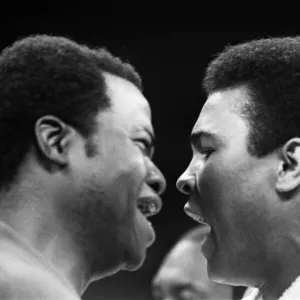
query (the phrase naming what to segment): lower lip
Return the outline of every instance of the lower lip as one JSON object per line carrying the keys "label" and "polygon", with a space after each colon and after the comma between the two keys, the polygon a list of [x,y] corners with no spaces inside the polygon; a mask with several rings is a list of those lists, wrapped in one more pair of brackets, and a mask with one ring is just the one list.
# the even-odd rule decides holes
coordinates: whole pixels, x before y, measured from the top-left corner
{"label": "lower lip", "polygon": [[155,232],[153,228],[152,223],[142,214],[141,213],[143,227],[142,231],[143,237],[145,241],[145,243],[147,247],[151,246],[155,240]]}

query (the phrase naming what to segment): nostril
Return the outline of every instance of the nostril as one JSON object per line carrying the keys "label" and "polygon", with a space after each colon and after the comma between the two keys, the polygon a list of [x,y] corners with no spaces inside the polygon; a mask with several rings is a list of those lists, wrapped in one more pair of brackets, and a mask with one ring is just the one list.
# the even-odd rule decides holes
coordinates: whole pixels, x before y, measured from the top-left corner
{"label": "nostril", "polygon": [[188,194],[188,196],[191,192],[191,189],[189,185],[187,184],[183,184],[182,189],[183,193]]}
{"label": "nostril", "polygon": [[166,188],[166,181],[163,175],[158,171],[156,172],[154,172],[150,173],[150,175],[147,181],[148,185],[159,195],[163,194]]}
{"label": "nostril", "polygon": [[151,187],[158,195],[161,189],[160,184],[159,182],[158,182],[154,182],[150,184]]}
{"label": "nostril", "polygon": [[195,177],[189,174],[184,173],[184,174],[180,176],[176,183],[176,186],[178,190],[182,193],[189,195],[192,194],[195,187],[196,182],[195,181]]}
{"label": "nostril", "polygon": [[179,182],[181,181],[178,181],[177,186],[178,190],[183,193],[188,195],[190,194],[192,189],[191,188],[189,184],[183,181]]}

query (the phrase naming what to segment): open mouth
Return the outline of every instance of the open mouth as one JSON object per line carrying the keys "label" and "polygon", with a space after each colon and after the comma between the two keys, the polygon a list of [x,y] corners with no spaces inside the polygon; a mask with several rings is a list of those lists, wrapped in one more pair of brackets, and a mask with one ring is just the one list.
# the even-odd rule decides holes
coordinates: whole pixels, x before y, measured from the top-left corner
{"label": "open mouth", "polygon": [[201,224],[205,225],[209,225],[209,224],[208,220],[205,219],[202,212],[198,207],[196,208],[195,209],[195,205],[192,204],[194,203],[190,201],[185,205],[184,209],[185,213],[191,218],[195,221]]}
{"label": "open mouth", "polygon": [[140,199],[137,207],[146,218],[156,215],[159,211],[159,207],[157,203],[154,199],[148,199],[143,198],[145,199]]}
{"label": "open mouth", "polygon": [[197,222],[204,225],[208,225],[209,227],[209,224],[207,220],[201,217],[198,217],[196,220]]}
{"label": "open mouth", "polygon": [[209,225],[208,221],[204,218],[203,217],[196,214],[192,212],[186,210],[187,215],[195,221],[201,224],[205,225]]}

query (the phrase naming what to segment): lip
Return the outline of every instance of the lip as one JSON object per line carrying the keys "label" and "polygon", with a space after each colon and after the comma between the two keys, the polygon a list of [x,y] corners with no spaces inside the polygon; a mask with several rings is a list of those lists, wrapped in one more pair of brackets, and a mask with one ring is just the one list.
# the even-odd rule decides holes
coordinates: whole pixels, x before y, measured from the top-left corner
{"label": "lip", "polygon": [[184,210],[187,215],[195,221],[201,224],[205,225],[210,226],[208,222],[204,217],[202,212],[196,204],[195,206],[195,201],[193,201],[192,199],[188,201],[184,207]]}
{"label": "lip", "polygon": [[142,207],[152,208],[154,210],[147,212],[149,213],[144,213],[142,212],[145,217],[148,218],[153,216],[159,213],[162,208],[162,201],[160,197],[155,195],[142,195],[138,200],[137,204],[137,208]]}

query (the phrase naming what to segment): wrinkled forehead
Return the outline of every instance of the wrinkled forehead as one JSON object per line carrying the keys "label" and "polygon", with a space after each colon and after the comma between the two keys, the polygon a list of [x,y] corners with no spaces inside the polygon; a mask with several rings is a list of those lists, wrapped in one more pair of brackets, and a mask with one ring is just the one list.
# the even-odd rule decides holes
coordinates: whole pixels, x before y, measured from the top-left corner
{"label": "wrinkled forehead", "polygon": [[149,104],[147,100],[139,89],[132,83],[120,77],[107,73],[105,73],[106,87],[107,87],[106,92],[111,101],[111,107],[114,114],[121,120],[123,119],[137,125],[146,126],[152,129],[151,118],[151,109]]}
{"label": "wrinkled forehead", "polygon": [[104,73],[106,84],[106,88],[107,88],[106,92],[108,96],[111,100],[113,105],[119,104],[118,105],[122,106],[122,110],[127,111],[137,109],[142,111],[150,117],[151,117],[151,111],[150,106],[147,100],[142,93],[134,84],[129,81],[125,79],[108,73]]}
{"label": "wrinkled forehead", "polygon": [[214,134],[219,134],[221,130],[225,130],[225,127],[230,130],[234,130],[236,126],[241,125],[245,122],[245,119],[242,112],[246,104],[250,102],[250,99],[248,94],[246,88],[241,87],[214,92],[210,95],[203,106],[198,118],[194,126],[193,131],[198,131],[200,130],[210,132]]}

